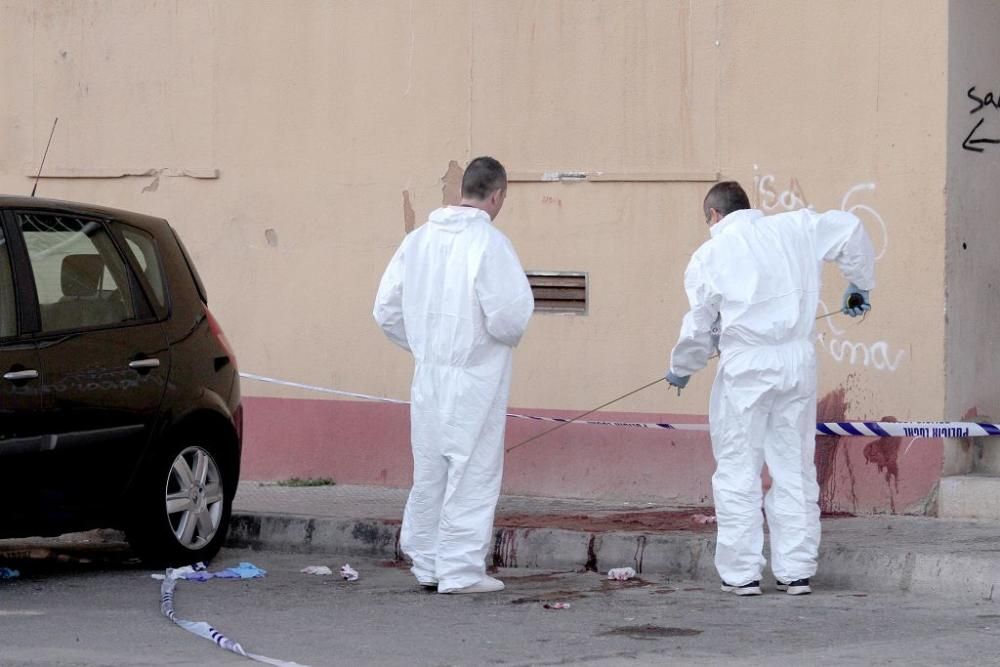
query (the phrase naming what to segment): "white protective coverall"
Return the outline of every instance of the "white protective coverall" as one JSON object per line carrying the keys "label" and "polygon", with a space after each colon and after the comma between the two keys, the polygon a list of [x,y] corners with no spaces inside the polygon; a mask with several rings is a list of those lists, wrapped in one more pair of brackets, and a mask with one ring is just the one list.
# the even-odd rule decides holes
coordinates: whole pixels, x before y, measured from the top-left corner
{"label": "white protective coverall", "polygon": [[373,315],[391,341],[411,351],[416,362],[411,389],[411,440],[414,463],[413,484],[404,513],[399,546],[413,562],[412,572],[422,584],[438,583],[438,591],[447,592],[478,583],[485,575],[485,558],[491,541],[493,520],[502,478],[504,436],[513,350],[523,335],[534,307],[531,289],[510,240],[492,224],[488,213],[476,208],[452,206],[434,210],[426,224],[407,235],[387,267],[380,284]]}
{"label": "white protective coverall", "polygon": [[821,214],[805,209],[765,217],[758,209],[733,212],[711,227],[711,238],[694,253],[685,272],[685,288],[690,305],[671,356],[671,373],[687,377],[705,366],[713,347],[710,330],[721,313],[720,358],[709,406],[710,433],[717,467],[712,480],[718,528],[715,563],[722,580],[733,587],[760,580],[764,564],[760,473],[766,462],[773,482],[764,503],[771,538],[772,570],[778,580],[789,582],[814,576],[820,537],[818,487],[814,460],[816,412],[816,364],[814,329],[823,260],[835,262],[846,279],[866,291],[874,287],[874,251],[861,221],[849,212],[831,211]]}

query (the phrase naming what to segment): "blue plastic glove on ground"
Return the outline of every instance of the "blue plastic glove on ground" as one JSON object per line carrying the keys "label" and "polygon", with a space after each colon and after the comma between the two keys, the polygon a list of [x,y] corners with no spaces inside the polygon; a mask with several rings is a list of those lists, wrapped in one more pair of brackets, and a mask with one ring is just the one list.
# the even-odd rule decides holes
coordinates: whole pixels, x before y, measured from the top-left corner
{"label": "blue plastic glove on ground", "polygon": [[845,291],[843,299],[843,303],[841,312],[852,317],[856,317],[862,315],[871,308],[868,290],[862,290],[851,282]]}
{"label": "blue plastic glove on ground", "polygon": [[220,572],[215,573],[215,577],[220,578],[233,578],[246,579],[262,577],[266,575],[266,571],[255,566],[251,563],[247,562],[241,562],[238,566],[228,568]]}

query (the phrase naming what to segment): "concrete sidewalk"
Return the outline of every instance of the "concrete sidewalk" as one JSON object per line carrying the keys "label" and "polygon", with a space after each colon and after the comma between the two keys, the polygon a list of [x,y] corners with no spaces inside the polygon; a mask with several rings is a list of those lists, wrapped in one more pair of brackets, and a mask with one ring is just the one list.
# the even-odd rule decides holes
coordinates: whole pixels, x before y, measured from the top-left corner
{"label": "concrete sidewalk", "polygon": [[[713,563],[715,526],[696,523],[697,514],[713,514],[711,508],[678,507],[661,504],[503,496],[497,512],[494,548],[488,564],[498,567],[534,567],[547,569],[604,571],[613,567],[633,566],[638,572],[654,572],[668,576],[715,582],[717,578]],[[1000,600],[1000,526],[997,522],[892,516],[824,518],[819,573],[813,580],[815,585],[858,591],[902,591],[978,600]],[[243,481],[237,493],[228,546],[337,553],[399,559],[398,532],[407,490],[376,487],[348,486],[292,487]]]}

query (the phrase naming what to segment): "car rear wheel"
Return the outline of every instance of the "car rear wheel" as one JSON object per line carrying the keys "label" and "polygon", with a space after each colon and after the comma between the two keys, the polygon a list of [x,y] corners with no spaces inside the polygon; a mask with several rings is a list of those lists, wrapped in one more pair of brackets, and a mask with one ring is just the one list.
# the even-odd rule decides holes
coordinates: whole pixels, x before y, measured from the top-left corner
{"label": "car rear wheel", "polygon": [[150,468],[138,492],[138,503],[127,534],[131,545],[146,563],[158,566],[179,566],[210,560],[219,551],[228,529],[235,486],[234,475],[227,473],[224,459],[213,444],[183,440],[165,451]]}

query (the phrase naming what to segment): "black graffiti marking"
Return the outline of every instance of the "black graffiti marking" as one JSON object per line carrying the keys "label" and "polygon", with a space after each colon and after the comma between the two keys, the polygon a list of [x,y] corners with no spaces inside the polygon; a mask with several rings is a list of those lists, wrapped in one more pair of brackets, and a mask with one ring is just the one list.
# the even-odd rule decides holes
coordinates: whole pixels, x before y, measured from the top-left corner
{"label": "black graffiti marking", "polygon": [[981,98],[974,94],[976,86],[972,86],[967,92],[968,97],[977,103],[976,107],[970,110],[969,114],[973,114],[979,111],[985,106],[993,106],[1000,110],[1000,96],[995,96],[993,92],[987,92],[986,96]]}
{"label": "black graffiti marking", "polygon": [[986,118],[981,118],[977,124],[972,129],[963,142],[962,147],[966,150],[976,152],[984,152],[984,149],[976,146],[979,144],[1000,144],[1000,139],[979,138],[975,139],[972,138],[978,128],[982,125]]}
{"label": "black graffiti marking", "polygon": [[[967,97],[976,103],[974,107],[968,112],[975,115],[985,107],[993,107],[1000,111],[1000,96],[989,90],[982,98],[976,94],[976,86],[971,86],[967,92]],[[972,129],[963,141],[962,148],[969,151],[982,153],[985,149],[978,146],[981,144],[1000,144],[1000,139],[995,139],[984,137],[973,138],[977,131],[984,122],[986,118],[980,118],[978,122]]]}

